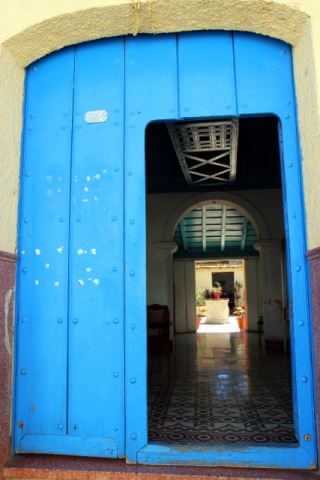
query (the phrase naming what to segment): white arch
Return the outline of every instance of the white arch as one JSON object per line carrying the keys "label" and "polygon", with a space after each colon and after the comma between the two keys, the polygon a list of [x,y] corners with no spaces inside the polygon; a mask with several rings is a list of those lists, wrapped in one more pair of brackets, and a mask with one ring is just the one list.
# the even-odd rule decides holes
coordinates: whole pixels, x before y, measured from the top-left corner
{"label": "white arch", "polygon": [[270,232],[264,219],[257,209],[249,202],[238,195],[225,192],[204,192],[206,193],[193,194],[182,202],[171,214],[167,221],[163,234],[162,241],[164,242],[168,242],[172,241],[173,236],[179,221],[197,206],[202,206],[210,204],[220,204],[234,208],[241,212],[245,216],[248,218],[255,228],[258,236],[258,240],[266,239],[270,239]]}

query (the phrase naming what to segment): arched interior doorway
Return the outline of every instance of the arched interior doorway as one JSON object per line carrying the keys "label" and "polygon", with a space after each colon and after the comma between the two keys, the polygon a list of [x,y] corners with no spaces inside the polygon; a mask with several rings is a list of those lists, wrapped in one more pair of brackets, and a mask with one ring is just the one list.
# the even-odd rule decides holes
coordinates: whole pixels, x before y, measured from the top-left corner
{"label": "arched interior doorway", "polygon": [[[174,256],[174,276],[175,280],[174,297],[174,332],[194,332],[198,328],[199,314],[209,313],[199,307],[205,305],[205,301],[215,295],[229,299],[229,307],[224,309],[223,316],[220,323],[227,323],[229,314],[243,307],[250,317],[249,328],[255,331],[258,327],[259,312],[262,316],[262,307],[260,299],[260,277],[257,273],[257,289],[255,293],[249,291],[250,314],[247,308],[247,293],[245,278],[245,258],[248,258],[248,265],[254,264],[258,274],[260,264],[258,252],[254,247],[260,236],[247,216],[237,208],[233,202],[225,202],[212,199],[210,203],[204,202],[195,206],[180,219],[173,236],[173,241],[178,245],[178,249]],[[212,305],[217,305],[228,302],[213,302]],[[219,316],[217,311],[216,319],[219,324]],[[211,312],[212,322],[214,317]]]}
{"label": "arched interior doorway", "polygon": [[[189,448],[148,443],[146,392],[146,355],[145,182],[145,130],[156,120],[162,129],[170,127],[167,123],[192,120],[214,133],[217,121],[223,132],[227,154],[219,158],[219,173],[206,154],[196,160],[197,168],[207,164],[201,175],[234,181],[234,148],[229,147],[236,124],[250,122],[250,115],[260,118],[260,122],[272,122],[276,132],[281,118],[286,195],[300,190],[299,155],[296,131],[290,48],[280,42],[244,34],[221,32],[115,39],[67,49],[34,64],[29,70],[27,91],[20,237],[21,259],[19,270],[16,413],[15,418],[15,447],[18,452],[41,452],[116,457],[126,456],[129,461],[147,463],[242,464],[311,467],[314,461],[314,444],[309,433],[302,437],[301,432],[313,432],[313,417],[303,415],[301,405],[312,408],[311,364],[296,361],[300,354],[310,350],[309,332],[305,323],[305,335],[296,342],[294,358],[297,378],[303,377],[303,385],[296,383],[297,441],[294,449],[281,445],[236,449],[224,444],[223,449],[208,445]],[[293,300],[295,315],[308,316],[305,275],[303,229],[294,228],[293,217],[302,227],[304,222],[301,196],[297,195],[286,203],[291,262],[297,262],[296,270],[290,269],[295,290]],[[159,235],[155,246],[164,252],[168,246],[162,240],[163,225],[153,224]],[[194,177],[194,166],[187,161],[182,170],[183,176]],[[271,163],[259,161],[265,168],[261,181],[265,181]],[[159,261],[163,276],[168,274],[167,264]],[[165,291],[158,282],[151,292]],[[159,208],[164,211],[166,199]]]}
{"label": "arched interior doorway", "polygon": [[[216,192],[211,191],[192,194],[187,197],[172,210],[165,222],[161,242],[155,244],[164,253],[166,244],[169,252],[169,258],[167,256],[169,277],[166,302],[167,301],[170,309],[173,313],[173,282],[171,274],[171,257],[170,252],[174,253],[177,247],[175,241],[172,245],[171,242],[175,240],[176,231],[180,241],[183,243],[181,221],[196,207],[202,209],[212,205],[221,205],[221,214],[223,209],[234,209],[239,212],[239,216],[242,216],[238,223],[238,236],[236,244],[241,249],[245,247],[243,241],[247,234],[247,222],[250,223],[255,233],[254,240],[270,240],[270,232],[263,216],[250,200],[241,195],[230,192],[226,192],[222,191]],[[220,255],[223,240],[220,229],[220,236],[217,240],[216,248],[211,252],[213,256]],[[200,234],[202,247],[207,244],[203,236],[207,234],[206,230],[202,229]],[[250,325],[257,320],[257,309],[252,305],[250,309],[254,311],[254,320],[250,321]],[[279,237],[283,235],[282,226],[282,219],[277,218],[276,222],[280,227],[280,232]],[[258,275],[258,269],[253,258],[252,267],[255,271],[253,278]],[[203,223],[203,209],[198,224]],[[205,253],[200,251],[196,249],[196,253]],[[251,262],[248,260],[248,270]],[[255,256],[258,250],[254,249]],[[255,299],[253,303],[258,303]],[[253,253],[251,248],[251,254]]]}

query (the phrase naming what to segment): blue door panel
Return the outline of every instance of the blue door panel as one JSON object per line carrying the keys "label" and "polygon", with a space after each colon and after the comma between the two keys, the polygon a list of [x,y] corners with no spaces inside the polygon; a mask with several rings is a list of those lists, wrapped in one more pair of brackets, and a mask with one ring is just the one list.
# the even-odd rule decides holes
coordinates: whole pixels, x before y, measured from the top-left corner
{"label": "blue door panel", "polygon": [[[71,203],[70,216],[70,241],[69,364],[69,435],[113,439],[119,449],[119,454],[123,454],[124,405],[123,386],[124,358],[123,345],[124,339],[123,320],[123,138],[124,76],[123,39],[115,39],[76,47],[75,63],[74,125],[73,138]],[[84,119],[87,113],[106,110],[107,121],[88,124]]]}
{"label": "blue door panel", "polygon": [[234,41],[235,76],[237,89],[237,99],[239,115],[254,114],[274,114],[278,115],[279,111],[284,115],[288,114],[295,115],[294,95],[292,81],[291,47],[287,44],[281,41],[253,34],[243,33],[233,33]]}
{"label": "blue door panel", "polygon": [[72,110],[73,70],[73,48],[45,58],[28,69],[26,91],[23,166],[21,174],[21,197],[18,278],[17,313],[17,335],[15,444],[17,451],[21,449],[21,438],[33,434],[64,434],[66,429],[67,300],[68,262],[68,227]]}
{"label": "blue door panel", "polygon": [[41,453],[67,455],[73,455],[90,457],[113,458],[117,458],[119,454],[117,446],[112,438],[88,436],[55,435],[54,435],[28,435],[24,437],[21,442],[21,451],[31,453]]}
{"label": "blue door panel", "polygon": [[190,118],[211,116],[227,116],[236,115],[237,110],[236,101],[236,92],[234,74],[233,39],[231,32],[190,32],[178,34],[178,69],[180,116]]}
{"label": "blue door panel", "polygon": [[280,147],[282,156],[283,198],[285,227],[287,236],[288,264],[288,282],[291,295],[291,340],[294,345],[292,349],[292,357],[295,417],[296,421],[296,434],[303,449],[309,453],[311,461],[315,462],[315,443],[308,438],[315,438],[314,416],[309,413],[313,411],[313,394],[309,306],[308,302],[309,290],[306,260],[305,219],[303,204],[301,162],[298,138],[291,47],[285,43],[256,35],[235,32],[234,37],[238,103],[240,114],[272,113],[279,117]]}
{"label": "blue door panel", "polygon": [[137,461],[137,451],[147,443],[147,410],[146,375],[146,246],[145,193],[145,129],[150,121],[162,119],[174,119],[178,117],[176,35],[166,35],[164,36],[142,36],[126,39],[125,76],[125,103],[126,107],[125,118],[125,267],[126,283],[125,298],[126,320],[126,341],[125,345],[126,359],[126,455],[130,461]]}

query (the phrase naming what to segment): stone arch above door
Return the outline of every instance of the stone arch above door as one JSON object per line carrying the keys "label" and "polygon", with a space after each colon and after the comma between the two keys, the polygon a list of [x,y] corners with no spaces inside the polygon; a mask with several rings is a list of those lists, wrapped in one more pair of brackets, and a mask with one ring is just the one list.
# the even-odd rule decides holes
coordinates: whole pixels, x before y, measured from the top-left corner
{"label": "stone arch above door", "polygon": [[297,7],[297,3],[293,0],[270,1],[266,0],[240,0],[233,2],[226,0],[208,0],[204,2],[200,0],[192,0],[188,2],[188,9],[185,8],[185,2],[178,0],[173,1],[163,0],[122,0],[115,2],[111,0],[98,1],[86,0],[67,2],[54,2],[49,5],[37,0],[32,0],[20,21],[11,21],[10,14],[23,7],[21,0],[16,0],[13,7],[4,12],[3,22],[6,28],[2,29],[2,42],[12,53],[18,63],[24,66],[45,55],[66,46],[96,39],[120,35],[144,33],[163,33],[196,30],[240,30],[253,32],[280,39],[293,45],[297,44],[303,32],[312,8]]}

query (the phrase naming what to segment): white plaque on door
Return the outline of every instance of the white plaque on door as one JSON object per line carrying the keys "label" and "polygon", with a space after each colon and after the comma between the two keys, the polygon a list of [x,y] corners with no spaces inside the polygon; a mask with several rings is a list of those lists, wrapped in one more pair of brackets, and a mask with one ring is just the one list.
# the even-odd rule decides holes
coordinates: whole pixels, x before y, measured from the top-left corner
{"label": "white plaque on door", "polygon": [[106,122],[108,118],[108,114],[106,110],[97,110],[93,111],[87,111],[85,114],[84,118],[86,123],[97,123]]}

